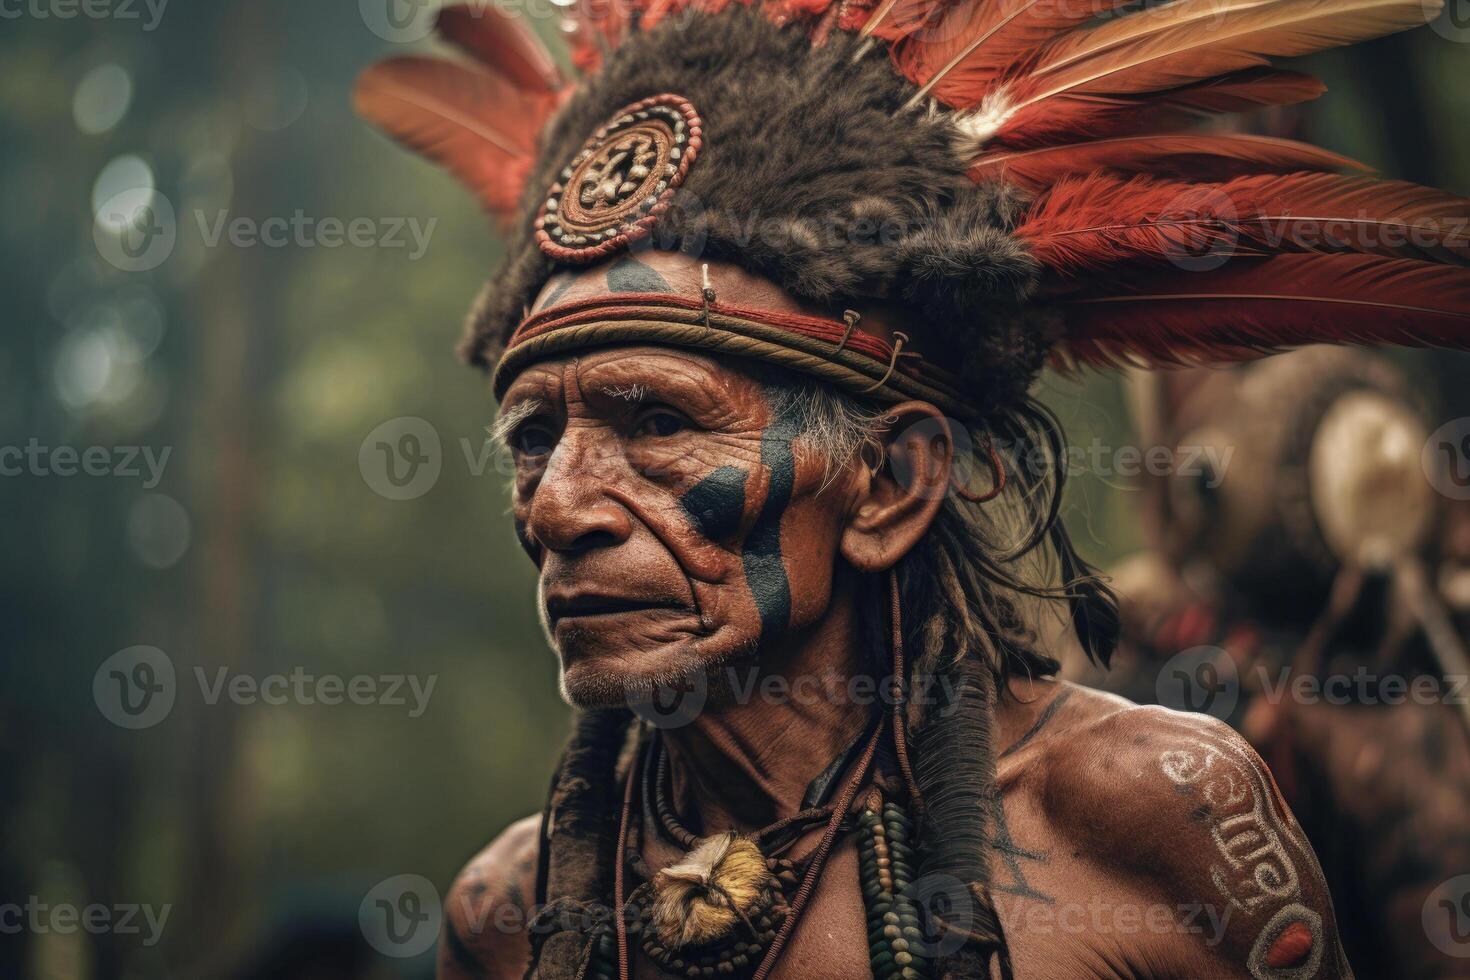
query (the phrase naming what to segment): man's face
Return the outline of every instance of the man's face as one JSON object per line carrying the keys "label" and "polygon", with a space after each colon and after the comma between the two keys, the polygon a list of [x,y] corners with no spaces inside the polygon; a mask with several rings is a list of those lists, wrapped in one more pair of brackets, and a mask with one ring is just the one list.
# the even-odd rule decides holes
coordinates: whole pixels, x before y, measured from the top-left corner
{"label": "man's face", "polygon": [[843,476],[827,481],[826,461],[803,449],[794,424],[774,411],[769,390],[745,372],[709,357],[658,347],[613,348],[539,363],[523,371],[506,392],[501,411],[517,467],[512,509],[521,540],[538,567],[542,620],[562,661],[564,691],[576,705],[616,704],[660,684],[756,653],[775,638],[817,622],[828,608],[850,490]]}

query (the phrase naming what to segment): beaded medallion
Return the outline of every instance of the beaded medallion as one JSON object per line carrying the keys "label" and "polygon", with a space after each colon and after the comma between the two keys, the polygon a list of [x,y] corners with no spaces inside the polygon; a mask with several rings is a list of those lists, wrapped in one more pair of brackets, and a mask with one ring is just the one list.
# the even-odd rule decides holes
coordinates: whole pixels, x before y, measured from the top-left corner
{"label": "beaded medallion", "polygon": [[628,105],[594,133],[561,172],[559,181],[553,185],[535,223],[537,244],[545,254],[561,262],[581,264],[592,262],[650,234],[656,220],[668,207],[703,145],[702,121],[691,104],[681,97],[665,93]]}

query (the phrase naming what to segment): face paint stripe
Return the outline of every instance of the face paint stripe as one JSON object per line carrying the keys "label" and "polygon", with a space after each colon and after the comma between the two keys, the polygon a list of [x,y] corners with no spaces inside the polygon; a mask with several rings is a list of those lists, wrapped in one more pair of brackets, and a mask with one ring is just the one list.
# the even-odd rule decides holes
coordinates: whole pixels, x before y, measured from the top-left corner
{"label": "face paint stripe", "polygon": [[670,289],[665,279],[654,269],[630,257],[625,256],[607,269],[606,278],[608,289],[614,293],[629,293],[669,292]]}
{"label": "face paint stripe", "polygon": [[737,533],[744,515],[747,472],[732,466],[721,466],[690,488],[679,501],[696,530],[706,538],[717,541],[728,539]]}
{"label": "face paint stripe", "polygon": [[563,273],[561,281],[547,296],[539,306],[537,311],[551,307],[569,290],[576,281],[575,273]]}
{"label": "face paint stripe", "polygon": [[768,492],[758,517],[747,538],[742,557],[744,570],[760,619],[763,636],[786,627],[790,617],[791,595],[789,580],[785,572],[780,543],[780,523],[792,495],[795,475],[794,441],[799,431],[790,420],[777,418],[762,436],[761,461],[770,474]]}

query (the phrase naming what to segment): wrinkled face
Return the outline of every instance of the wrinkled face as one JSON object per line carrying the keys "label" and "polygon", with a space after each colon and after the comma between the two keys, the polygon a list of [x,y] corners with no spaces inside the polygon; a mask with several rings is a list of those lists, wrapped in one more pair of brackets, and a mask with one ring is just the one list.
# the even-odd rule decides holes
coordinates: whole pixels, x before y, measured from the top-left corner
{"label": "wrinkled face", "polygon": [[614,704],[675,678],[753,655],[779,637],[817,622],[828,609],[849,493],[841,476],[828,484],[825,461],[804,450],[794,423],[773,411],[769,389],[740,369],[698,354],[657,347],[626,347],[595,351],[539,363],[522,371],[507,391],[500,410],[517,468],[512,510],[520,539],[539,569],[539,597],[545,627],[562,662],[564,691],[576,705]]}

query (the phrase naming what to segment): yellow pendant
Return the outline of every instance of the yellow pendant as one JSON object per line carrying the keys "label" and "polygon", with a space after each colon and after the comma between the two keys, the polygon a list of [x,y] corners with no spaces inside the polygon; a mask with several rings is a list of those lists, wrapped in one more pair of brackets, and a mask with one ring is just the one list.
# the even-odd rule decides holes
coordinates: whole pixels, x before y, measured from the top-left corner
{"label": "yellow pendant", "polygon": [[656,873],[653,880],[655,893],[650,912],[651,920],[661,943],[669,949],[705,944],[731,933],[738,923],[753,912],[763,891],[772,880],[764,855],[753,840],[731,832],[702,839],[681,861]]}

